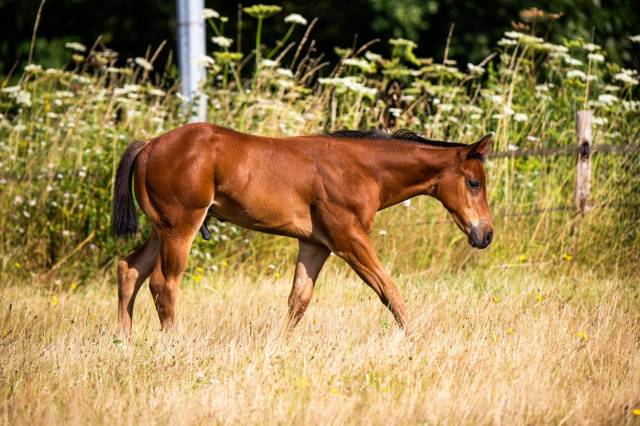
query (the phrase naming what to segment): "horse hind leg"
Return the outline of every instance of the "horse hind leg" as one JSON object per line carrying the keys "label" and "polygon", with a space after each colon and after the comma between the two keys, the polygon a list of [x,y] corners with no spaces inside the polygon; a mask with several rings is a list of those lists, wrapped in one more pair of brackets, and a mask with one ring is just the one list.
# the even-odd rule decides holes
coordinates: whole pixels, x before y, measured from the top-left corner
{"label": "horse hind leg", "polygon": [[184,271],[186,267],[191,246],[194,239],[198,232],[206,214],[206,208],[190,212],[184,211],[181,217],[180,224],[169,228],[159,230],[160,242],[160,250],[150,280],[150,289],[163,330],[173,329],[176,323],[176,305],[180,282]]}
{"label": "horse hind leg", "polygon": [[118,263],[118,314],[119,320],[118,333],[122,336],[127,337],[131,336],[133,309],[136,296],[141,286],[151,273],[158,257],[159,245],[159,240],[156,231],[152,229],[150,235],[149,240]]}

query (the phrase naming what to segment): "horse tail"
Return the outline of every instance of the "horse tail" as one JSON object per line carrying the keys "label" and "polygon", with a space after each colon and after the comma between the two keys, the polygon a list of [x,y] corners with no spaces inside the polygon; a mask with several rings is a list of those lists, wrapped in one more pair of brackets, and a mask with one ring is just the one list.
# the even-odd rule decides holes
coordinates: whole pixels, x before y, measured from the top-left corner
{"label": "horse tail", "polygon": [[137,230],[137,219],[131,186],[133,175],[133,169],[137,157],[142,150],[146,146],[147,142],[143,141],[133,141],[126,149],[120,161],[116,174],[113,191],[112,231],[115,236],[129,237],[135,234]]}

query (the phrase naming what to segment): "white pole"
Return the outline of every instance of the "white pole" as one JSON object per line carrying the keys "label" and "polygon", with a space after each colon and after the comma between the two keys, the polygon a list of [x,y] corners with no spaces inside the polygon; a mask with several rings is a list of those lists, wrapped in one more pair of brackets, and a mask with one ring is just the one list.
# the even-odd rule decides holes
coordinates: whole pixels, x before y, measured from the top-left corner
{"label": "white pole", "polygon": [[205,31],[203,15],[203,0],[177,0],[178,49],[179,63],[181,82],[181,92],[185,99],[185,108],[193,102],[193,112],[190,121],[206,121],[207,99],[201,88],[206,76],[202,58],[205,54]]}

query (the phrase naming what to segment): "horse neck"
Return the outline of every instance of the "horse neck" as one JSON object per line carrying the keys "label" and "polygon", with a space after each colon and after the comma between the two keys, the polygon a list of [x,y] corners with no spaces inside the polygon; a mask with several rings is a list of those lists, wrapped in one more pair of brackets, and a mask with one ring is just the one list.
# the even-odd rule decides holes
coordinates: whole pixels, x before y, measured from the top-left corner
{"label": "horse neck", "polygon": [[376,156],[375,174],[378,178],[381,196],[381,209],[391,206],[418,195],[435,195],[436,186],[442,171],[446,168],[453,166],[457,160],[457,150],[453,148],[439,148],[402,143],[406,146],[399,145],[398,149],[386,151],[383,155]]}

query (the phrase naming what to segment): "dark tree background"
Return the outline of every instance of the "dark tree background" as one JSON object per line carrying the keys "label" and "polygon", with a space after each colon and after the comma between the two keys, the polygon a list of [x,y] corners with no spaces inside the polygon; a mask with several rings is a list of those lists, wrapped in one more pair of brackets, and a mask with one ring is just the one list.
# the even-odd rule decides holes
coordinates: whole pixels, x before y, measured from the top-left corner
{"label": "dark tree background", "polygon": [[[308,19],[318,16],[319,22],[313,32],[319,51],[333,55],[333,47],[348,47],[378,38],[383,40],[371,49],[385,54],[389,48],[387,41],[390,37],[404,37],[416,41],[419,46],[416,52],[419,56],[441,59],[450,27],[455,24],[449,56],[462,62],[477,62],[488,55],[505,30],[512,28],[512,22],[519,22],[519,11],[534,6],[546,11],[563,13],[561,19],[538,27],[539,32],[553,41],[560,42],[563,37],[582,37],[602,45],[611,59],[633,68],[640,67],[640,51],[637,44],[633,45],[627,36],[640,33],[640,0],[546,0],[542,1],[516,0],[291,0],[280,2],[262,2],[282,5],[283,12],[265,21],[264,42],[271,43],[288,28],[282,18],[292,12],[300,13]],[[156,48],[163,39],[169,43],[164,52],[165,58],[176,45],[175,0],[47,0],[44,6],[36,47],[35,62],[48,66],[64,66],[71,54],[63,48],[66,41],[78,41],[90,46],[100,35],[104,44],[120,53],[122,58],[142,56],[149,47]],[[40,0],[0,0],[0,74],[6,75],[15,65],[19,70],[27,58],[32,30]],[[230,18],[224,33],[235,39],[238,8],[257,3],[205,0],[205,5]],[[255,21],[245,16],[242,50],[251,50]]]}

